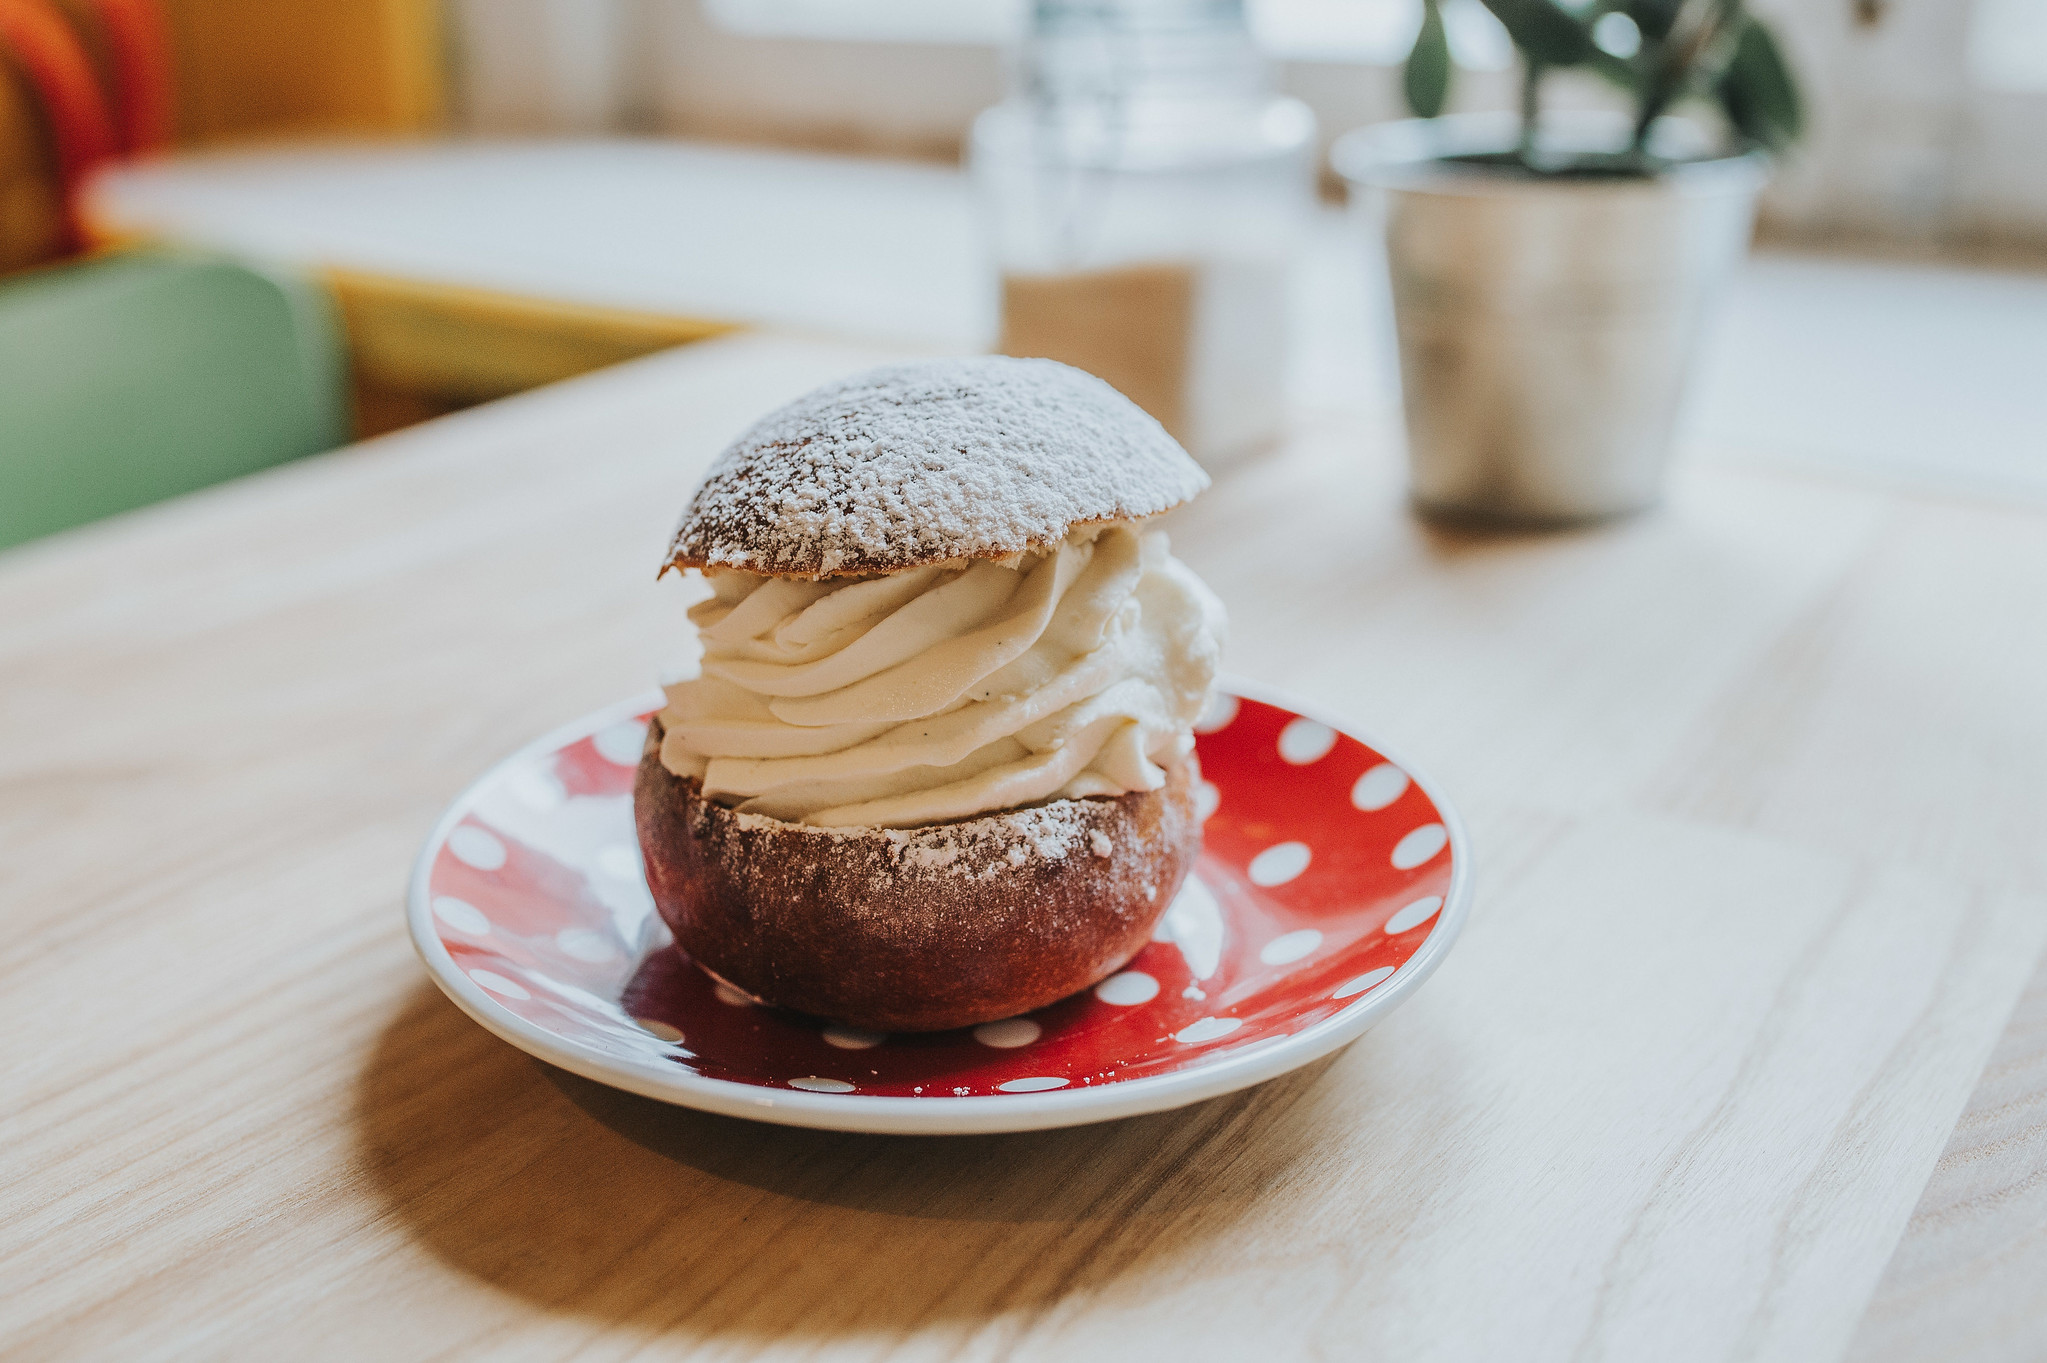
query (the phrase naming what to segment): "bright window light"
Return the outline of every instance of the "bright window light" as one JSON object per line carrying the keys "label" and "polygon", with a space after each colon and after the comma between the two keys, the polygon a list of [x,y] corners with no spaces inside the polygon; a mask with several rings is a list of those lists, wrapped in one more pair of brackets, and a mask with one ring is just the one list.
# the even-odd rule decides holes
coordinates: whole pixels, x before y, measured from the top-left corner
{"label": "bright window light", "polygon": [[1969,37],[1969,70],[1975,84],[1985,88],[2019,91],[2047,91],[2047,0],[1976,0]]}
{"label": "bright window light", "polygon": [[1028,12],[1028,0],[704,0],[705,10],[714,23],[729,31],[755,37],[792,37],[883,42],[1001,44],[1022,33]]}
{"label": "bright window light", "polygon": [[1420,0],[1246,0],[1247,17],[1262,48],[1278,57],[1314,60],[1343,60],[1384,65],[1403,61],[1420,25]]}
{"label": "bright window light", "polygon": [[[728,31],[751,36],[904,43],[1001,44],[1020,36],[1028,22],[1031,0],[702,0],[712,21]],[[1260,45],[1277,57],[1393,65],[1404,59],[1420,23],[1420,0],[1246,0],[1246,14]],[[1461,63],[1483,69],[1503,68],[1512,58],[1504,33],[1477,0],[1447,0],[1444,13],[1453,52]]]}
{"label": "bright window light", "polygon": [[1456,65],[1470,70],[1495,71],[1507,69],[1515,63],[1514,48],[1506,30],[1479,0],[1444,0],[1442,11],[1446,35],[1452,58]]}
{"label": "bright window light", "polygon": [[1638,25],[1625,13],[1614,11],[1602,15],[1593,26],[1593,40],[1600,49],[1612,56],[1624,59],[1634,57],[1640,51],[1641,37]]}

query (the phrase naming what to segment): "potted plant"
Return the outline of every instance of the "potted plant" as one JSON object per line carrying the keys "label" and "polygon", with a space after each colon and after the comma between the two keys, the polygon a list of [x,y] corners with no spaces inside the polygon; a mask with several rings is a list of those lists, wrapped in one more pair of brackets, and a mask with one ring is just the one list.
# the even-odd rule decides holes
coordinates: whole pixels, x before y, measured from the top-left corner
{"label": "potted plant", "polygon": [[[1424,18],[1403,75],[1415,119],[1356,130],[1339,139],[1332,158],[1384,248],[1398,346],[1414,500],[1424,512],[1525,523],[1571,523],[1629,513],[1657,500],[1682,393],[1710,304],[1745,251],[1769,154],[1792,143],[1802,124],[1796,85],[1771,33],[1736,0],[1482,0],[1516,45],[1523,71],[1519,114],[1441,116],[1454,72],[1439,0],[1424,0]],[[1564,70],[1589,70],[1620,89],[1633,107],[1625,114],[1544,113],[1545,81]],[[1682,106],[1705,106],[1719,130],[1669,116]]]}

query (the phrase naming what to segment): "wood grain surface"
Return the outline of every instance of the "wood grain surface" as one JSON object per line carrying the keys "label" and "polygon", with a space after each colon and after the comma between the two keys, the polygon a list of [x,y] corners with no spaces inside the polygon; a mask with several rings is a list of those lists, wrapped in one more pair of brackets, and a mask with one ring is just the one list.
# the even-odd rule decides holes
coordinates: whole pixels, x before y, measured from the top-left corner
{"label": "wood grain surface", "polygon": [[[1611,529],[1531,538],[1429,530],[1406,515],[1389,435],[1346,418],[1307,423],[1274,459],[1223,478],[1173,525],[1176,546],[1232,608],[1232,667],[1348,713],[1428,768],[1470,821],[1479,892],[1468,934],[1427,988],[1357,1045],[1292,1077],[1179,1112],[1063,1132],[962,1139],[856,1137],[771,1128],[662,1107],[553,1072],[483,1033],[440,997],[411,956],[400,916],[406,866],[441,806],[487,763],[562,720],[644,687],[685,630],[679,588],[651,577],[667,525],[715,449],[769,404],[880,358],[875,352],[760,336],[704,342],[0,556],[0,1034],[8,1099],[0,1118],[0,1352],[11,1358],[1035,1358],[1828,1359],[1842,1356],[2047,938],[2047,862],[2038,782],[2047,751],[2047,599],[2047,517],[1698,462],[1658,515]],[[1877,1339],[1880,1309],[1855,1347],[1867,1357],[1916,1356]]]}
{"label": "wood grain surface", "polygon": [[1986,1066],[1985,1072],[1926,1189],[1848,1355],[1852,1363],[1909,1363],[1932,1358],[1961,1363],[2031,1363],[2047,1357],[2047,970],[2036,975]]}

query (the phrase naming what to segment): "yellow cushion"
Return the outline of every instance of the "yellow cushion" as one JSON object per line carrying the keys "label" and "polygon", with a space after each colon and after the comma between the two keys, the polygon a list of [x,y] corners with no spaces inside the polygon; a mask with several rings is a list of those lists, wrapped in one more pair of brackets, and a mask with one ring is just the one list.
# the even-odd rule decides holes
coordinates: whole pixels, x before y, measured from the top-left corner
{"label": "yellow cushion", "polygon": [[176,55],[181,141],[194,142],[327,134],[411,134],[430,130],[441,121],[445,91],[440,6],[433,0],[164,0]]}

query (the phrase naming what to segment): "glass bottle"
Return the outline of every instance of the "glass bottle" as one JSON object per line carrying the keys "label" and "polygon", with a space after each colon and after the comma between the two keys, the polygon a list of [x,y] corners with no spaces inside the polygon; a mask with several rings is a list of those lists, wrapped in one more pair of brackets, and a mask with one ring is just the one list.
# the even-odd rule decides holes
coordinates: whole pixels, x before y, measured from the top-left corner
{"label": "glass bottle", "polygon": [[1314,199],[1315,120],[1303,103],[1276,95],[1237,0],[1035,0],[1030,31],[1014,58],[1011,96],[976,119],[969,151],[1001,280],[1002,353],[1056,358],[1098,374],[1149,410],[1203,462],[1220,463],[1271,442],[1283,424],[1289,263],[1303,236]]}

